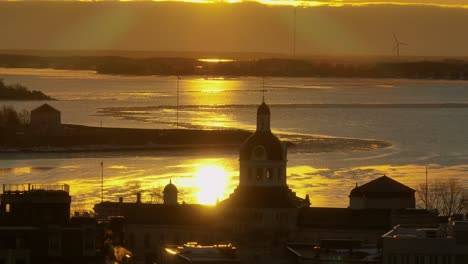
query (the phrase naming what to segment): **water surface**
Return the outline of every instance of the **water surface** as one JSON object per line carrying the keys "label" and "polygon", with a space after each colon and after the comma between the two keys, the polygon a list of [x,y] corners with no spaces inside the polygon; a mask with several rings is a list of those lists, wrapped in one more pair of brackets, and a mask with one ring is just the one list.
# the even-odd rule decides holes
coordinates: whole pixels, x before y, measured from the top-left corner
{"label": "water surface", "polygon": [[[464,107],[452,108],[432,104],[468,103],[468,82],[454,81],[371,79],[265,78],[264,86],[261,78],[211,79],[196,77],[183,77],[179,84],[179,107],[176,106],[177,77],[130,77],[99,75],[89,71],[67,71],[23,69],[0,69],[0,76],[7,83],[20,83],[60,100],[48,102],[62,112],[62,122],[96,126],[150,128],[176,128],[176,112],[179,111],[179,127],[216,129],[224,127],[254,129],[256,108],[262,99],[262,89],[267,89],[265,100],[271,106],[273,130],[278,134],[319,135],[382,140],[392,143],[392,147],[379,150],[365,151],[314,153],[302,148],[289,149],[288,184],[300,196],[310,195],[313,206],[347,207],[349,192],[353,187],[385,174],[415,189],[425,178],[425,164],[429,165],[429,178],[456,177],[468,184],[466,173],[468,166],[468,109]],[[139,151],[139,152],[63,154],[0,154],[0,183],[70,183],[74,208],[90,209],[100,198],[101,171],[100,162],[104,160],[104,199],[116,200],[121,196],[134,201],[136,192],[143,191],[143,201],[159,203],[161,188],[171,180],[178,186],[180,201],[210,203],[227,197],[236,186],[238,178],[237,151],[208,152]],[[0,103],[31,110],[42,102],[4,102]],[[362,105],[383,104],[388,106],[370,108]],[[338,105],[347,104],[347,108]]]}

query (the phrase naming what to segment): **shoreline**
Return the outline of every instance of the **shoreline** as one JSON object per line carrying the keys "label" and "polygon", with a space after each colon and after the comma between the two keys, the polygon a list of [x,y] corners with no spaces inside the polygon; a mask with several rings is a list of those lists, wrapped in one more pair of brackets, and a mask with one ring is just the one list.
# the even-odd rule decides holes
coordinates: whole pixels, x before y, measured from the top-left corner
{"label": "shoreline", "polygon": [[[63,128],[63,132],[54,136],[48,135],[38,135],[27,133],[20,135],[15,135],[14,143],[0,143],[0,153],[75,153],[108,152],[157,151],[176,151],[185,150],[189,151],[232,150],[237,150],[241,145],[252,133],[251,131],[230,129],[220,130],[182,129],[148,129],[126,128],[105,128],[65,124]],[[342,151],[371,151],[391,147],[391,143],[378,140],[305,135],[280,134],[279,137],[291,148],[312,153]]]}

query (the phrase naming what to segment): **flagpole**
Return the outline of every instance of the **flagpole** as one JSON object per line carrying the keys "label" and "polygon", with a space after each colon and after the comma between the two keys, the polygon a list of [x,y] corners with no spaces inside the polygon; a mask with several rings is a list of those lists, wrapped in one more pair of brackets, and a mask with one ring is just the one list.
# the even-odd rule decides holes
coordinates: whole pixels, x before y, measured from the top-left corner
{"label": "flagpole", "polygon": [[101,204],[103,201],[103,193],[104,177],[103,164],[103,160],[101,160]]}

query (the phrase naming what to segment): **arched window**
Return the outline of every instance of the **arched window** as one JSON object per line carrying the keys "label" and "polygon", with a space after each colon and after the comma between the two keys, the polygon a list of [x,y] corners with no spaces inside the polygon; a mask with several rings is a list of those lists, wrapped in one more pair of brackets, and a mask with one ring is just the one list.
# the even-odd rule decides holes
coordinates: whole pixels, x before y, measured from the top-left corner
{"label": "arched window", "polygon": [[266,177],[268,180],[272,180],[273,176],[273,169],[269,168],[268,168],[266,172]]}
{"label": "arched window", "polygon": [[257,180],[261,180],[263,172],[263,169],[261,168],[257,168],[256,178]]}

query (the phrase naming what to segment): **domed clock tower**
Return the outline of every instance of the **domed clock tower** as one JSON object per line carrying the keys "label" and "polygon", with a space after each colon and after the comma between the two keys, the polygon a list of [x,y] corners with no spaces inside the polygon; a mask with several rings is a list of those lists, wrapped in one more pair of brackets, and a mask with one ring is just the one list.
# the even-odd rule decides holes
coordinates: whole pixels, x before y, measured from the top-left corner
{"label": "domed clock tower", "polygon": [[270,125],[270,109],[263,101],[257,110],[257,127],[255,133],[246,140],[241,147],[239,156],[240,168],[240,179],[239,186],[287,186],[286,178],[287,152],[286,145],[281,143],[279,139],[271,132]]}
{"label": "domed clock tower", "polygon": [[[273,218],[271,224],[277,223],[276,217],[279,219],[289,218],[281,215],[287,212],[286,208],[299,208],[310,204],[308,200],[297,197],[295,193],[290,190],[287,184],[287,176],[286,172],[287,162],[287,147],[271,132],[270,123],[270,109],[264,101],[257,107],[257,124],[256,131],[242,144],[239,154],[239,160],[240,166],[239,171],[239,184],[229,198],[221,202],[219,205],[225,208],[249,208],[257,213],[264,209],[268,208]],[[270,211],[274,208],[281,208],[281,210]],[[266,222],[265,218],[262,222]]]}

